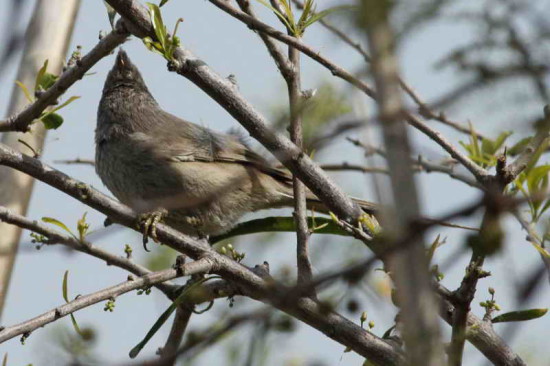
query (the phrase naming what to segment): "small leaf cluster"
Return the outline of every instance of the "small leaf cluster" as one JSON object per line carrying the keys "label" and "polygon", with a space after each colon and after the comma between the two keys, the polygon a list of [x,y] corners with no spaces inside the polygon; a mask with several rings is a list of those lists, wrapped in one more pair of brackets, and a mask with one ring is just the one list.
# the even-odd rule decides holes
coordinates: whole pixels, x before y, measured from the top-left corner
{"label": "small leaf cluster", "polygon": [[150,295],[151,291],[151,286],[147,285],[137,290],[137,295],[141,295],[145,294],[146,295]]}
{"label": "small leaf cluster", "polygon": [[302,13],[297,20],[291,5],[290,0],[279,0],[282,12],[273,7],[265,0],[257,0],[257,1],[271,10],[283,23],[286,26],[289,33],[296,37],[301,37],[309,26],[322,19],[333,12],[351,8],[351,6],[338,6],[327,9],[320,12],[316,12],[316,5],[313,0],[305,0]]}
{"label": "small leaf cluster", "polygon": [[497,161],[496,153],[502,148],[508,137],[512,135],[512,132],[508,131],[503,132],[495,139],[481,138],[481,141],[475,130],[470,125],[470,138],[468,143],[460,141],[460,144],[465,148],[469,155],[470,159],[471,159],[482,167],[487,168],[495,166]]}
{"label": "small leaf cluster", "polygon": [[110,298],[106,303],[103,310],[106,312],[113,312],[115,308],[115,298]]}
{"label": "small leaf cluster", "polygon": [[[173,60],[173,55],[175,50],[180,44],[180,39],[176,35],[179,25],[183,20],[182,18],[178,19],[171,35],[169,34],[162,18],[162,14],[158,5],[151,3],[147,3],[150,11],[150,16],[156,37],[155,41],[150,37],[144,37],[143,42],[148,50],[156,52],[162,55],[166,60],[171,61]],[[164,1],[161,5],[165,3]]]}
{"label": "small leaf cluster", "polygon": [[229,243],[228,245],[222,246],[219,250],[220,253],[227,256],[231,258],[239,263],[244,259],[246,254],[243,252],[239,252],[234,248],[232,244]]}
{"label": "small leaf cluster", "polygon": [[[16,81],[16,84],[20,87],[29,103],[33,103],[41,94],[52,86],[56,82],[59,77],[51,73],[47,72],[48,60],[46,60],[41,68],[38,72],[35,81],[34,94],[32,95],[26,86],[21,81]],[[47,111],[42,112],[38,119],[43,122],[45,129],[56,129],[62,125],[64,121],[62,116],[56,113],[59,110],[67,106],[75,100],[81,98],[78,96],[73,96],[60,105],[53,108]]]}
{"label": "small leaf cluster", "polygon": [[77,227],[78,235],[75,235],[65,224],[58,220],[54,218],[50,217],[42,217],[42,221],[51,224],[55,225],[59,227],[68,233],[74,238],[80,242],[85,242],[86,236],[89,232],[90,225],[86,221],[87,212],[85,212],[81,218],[77,222]]}
{"label": "small leaf cluster", "polygon": [[519,192],[526,198],[528,203],[532,220],[534,222],[538,221],[543,213],[550,207],[550,199],[547,198],[549,180],[550,164],[545,164],[534,167],[529,167],[522,172],[514,182],[510,191],[512,194]]}

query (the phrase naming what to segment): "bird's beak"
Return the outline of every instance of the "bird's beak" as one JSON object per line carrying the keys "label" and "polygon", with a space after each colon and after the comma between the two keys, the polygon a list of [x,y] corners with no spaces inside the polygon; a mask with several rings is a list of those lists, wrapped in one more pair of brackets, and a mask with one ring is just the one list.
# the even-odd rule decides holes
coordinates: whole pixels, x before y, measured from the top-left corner
{"label": "bird's beak", "polygon": [[116,62],[117,66],[122,68],[128,66],[130,63],[129,57],[127,56],[126,52],[122,49],[120,49],[117,55]]}

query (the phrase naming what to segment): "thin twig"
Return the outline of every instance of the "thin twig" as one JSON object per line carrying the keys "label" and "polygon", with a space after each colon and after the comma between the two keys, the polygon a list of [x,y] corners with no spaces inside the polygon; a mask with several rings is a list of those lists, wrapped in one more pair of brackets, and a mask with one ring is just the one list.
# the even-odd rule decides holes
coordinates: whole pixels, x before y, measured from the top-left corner
{"label": "thin twig", "polygon": [[[280,49],[278,45],[274,42],[272,38],[262,32],[256,32],[264,43],[269,53],[275,62],[276,66],[283,76],[292,74],[292,66],[289,60]],[[250,0],[237,0],[237,3],[243,12],[247,13],[250,17],[257,18],[250,4]]]}
{"label": "thin twig", "polygon": [[56,160],[53,162],[59,164],[74,165],[84,165],[95,166],[95,160],[91,159],[86,159],[78,158],[73,159],[60,160]]}
{"label": "thin twig", "polygon": [[[433,111],[427,103],[423,101],[413,88],[400,77],[399,82],[401,87],[409,96],[413,100],[417,106],[420,114],[426,118],[438,121],[464,134],[471,135],[471,130],[462,123],[450,120],[443,112],[437,113]],[[342,41],[360,54],[367,63],[371,63],[371,57],[359,42],[355,41],[344,32],[324,18],[318,22]],[[299,0],[291,0],[301,9],[303,9],[303,2]],[[479,133],[476,133],[477,138],[481,140],[487,137]]]}
{"label": "thin twig", "polygon": [[[456,161],[453,160],[436,163],[425,158],[421,155],[416,158],[411,158],[411,162],[412,166],[416,171],[429,173],[436,172],[448,175],[450,178],[455,179],[472,187],[484,190],[485,188],[468,174],[463,174],[456,171]],[[347,137],[347,140],[353,144],[363,149],[367,155],[377,154],[382,157],[386,158],[387,156],[386,152],[382,149],[374,146],[364,144],[364,143],[356,139]]]}

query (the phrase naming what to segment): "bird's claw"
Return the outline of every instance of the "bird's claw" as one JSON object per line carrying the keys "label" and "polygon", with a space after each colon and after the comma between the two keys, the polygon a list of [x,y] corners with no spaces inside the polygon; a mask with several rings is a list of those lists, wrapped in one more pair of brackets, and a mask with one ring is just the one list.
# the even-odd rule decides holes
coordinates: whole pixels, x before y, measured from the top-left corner
{"label": "bird's claw", "polygon": [[167,211],[163,209],[139,215],[139,225],[142,230],[143,236],[143,246],[145,251],[149,252],[147,245],[149,235],[157,244],[159,242],[156,231],[156,225],[167,215]]}

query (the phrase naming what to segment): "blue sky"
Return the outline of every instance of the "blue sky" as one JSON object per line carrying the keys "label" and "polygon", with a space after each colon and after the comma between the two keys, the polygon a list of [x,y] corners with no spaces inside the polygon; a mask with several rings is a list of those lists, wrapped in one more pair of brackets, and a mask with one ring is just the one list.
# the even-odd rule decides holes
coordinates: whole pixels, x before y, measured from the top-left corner
{"label": "blue sky", "polygon": [[[199,56],[221,75],[235,74],[241,92],[261,111],[268,116],[272,109],[286,100],[285,85],[259,39],[244,26],[205,1],[181,2],[172,0],[162,10],[169,28],[180,17],[185,18],[178,31],[183,45]],[[70,290],[73,295],[89,293],[125,280],[126,274],[97,260],[78,253],[68,253],[60,247],[43,248],[39,251],[30,249],[28,233],[25,233],[16,263],[2,324],[9,325],[22,321],[62,304],[61,282],[64,271],[70,270]],[[93,132],[95,127],[96,110],[105,77],[113,62],[111,55],[93,67],[94,74],[78,82],[67,94],[83,97],[62,111],[66,122],[61,128],[48,134],[43,160],[70,175],[107,192],[91,167],[54,164],[57,159],[94,158]],[[224,110],[190,82],[167,71],[164,59],[146,50],[140,40],[132,39],[123,46],[140,69],[152,93],[165,109],[178,116],[223,131],[239,125]],[[131,293],[117,299],[115,313],[104,313],[102,303],[75,314],[81,325],[91,324],[98,329],[100,340],[96,349],[103,359],[111,361],[127,360],[127,353],[144,335],[157,317],[170,304],[156,291],[146,299]],[[436,23],[419,29],[400,48],[400,59],[403,75],[425,99],[430,100],[462,80],[451,68],[435,72],[432,64],[447,51],[473,36],[472,30],[461,25]],[[487,298],[487,287],[491,286],[497,289],[497,301],[504,310],[514,310],[512,296],[516,279],[539,262],[538,254],[524,240],[524,235],[513,220],[507,219],[504,224],[509,234],[504,251],[488,261],[488,268],[495,276],[481,281],[473,309],[478,315],[483,313],[477,302]],[[288,364],[289,360],[321,360],[331,365],[360,365],[361,360],[313,329],[303,326],[291,337],[273,337],[277,349],[271,354],[270,365]],[[35,187],[28,216],[35,219],[45,216],[53,216],[73,227],[86,210],[93,228],[101,228],[104,217],[52,188],[38,182]],[[431,173],[418,176],[422,206],[428,214],[442,213],[478,198],[477,192],[445,177]],[[275,274],[287,263],[293,264],[294,240],[293,235],[279,235],[264,246],[255,236],[244,238],[239,244],[247,253],[246,264],[251,265],[264,260],[269,261]],[[44,351],[47,338],[53,335],[57,324],[35,331],[23,347],[16,338],[0,346],[0,353],[9,352],[10,366],[32,363],[36,366],[53,365],[51,355]],[[70,49],[82,44],[84,54],[96,44],[99,31],[111,28],[101,1],[83,1]],[[368,255],[360,245],[349,240],[314,237],[312,244],[315,273],[350,260],[345,251]],[[317,26],[312,26],[304,41],[350,71],[362,68],[361,58]],[[451,112],[456,120],[472,120],[481,131],[489,133],[503,128],[498,110],[466,105]],[[521,327],[512,344],[517,352],[544,351],[539,335],[547,333],[550,316]],[[126,243],[133,245],[138,261],[144,261],[147,254],[142,252],[139,235],[128,230],[115,230],[111,235],[96,242],[102,247],[121,254]],[[308,59],[303,59],[303,89],[314,88],[327,79],[338,88],[348,88],[342,81],[332,79],[330,73]],[[369,297],[366,311],[378,322],[375,331],[380,336],[391,324],[395,311],[388,301]],[[372,199],[371,179],[354,173],[333,175],[351,195]],[[210,313],[192,318],[191,329],[202,329],[226,312],[245,310],[256,305],[240,301],[231,310],[222,299]],[[325,162],[364,162],[361,153],[342,140],[335,143],[333,153],[322,155]],[[437,260],[445,261],[462,243],[465,233],[444,230],[431,233],[426,237],[429,242],[440,232],[448,236],[448,244],[439,251]],[[18,64],[14,61],[0,83],[0,114],[5,115]],[[460,255],[443,282],[451,289],[459,285],[467,259]],[[429,140],[414,132],[414,142],[419,151],[431,157],[443,156],[442,151]],[[150,342],[143,355],[152,355],[165,340],[168,326]],[[525,306],[546,307],[550,299],[548,288],[544,289]],[[349,102],[357,108],[373,113],[373,104],[355,93]],[[208,352],[201,361],[219,364],[225,355],[223,347]],[[9,0],[0,0],[0,22],[5,23]],[[262,19],[278,27],[278,21],[266,11],[258,9]],[[452,131],[433,124],[456,143],[463,138]],[[468,361],[480,360],[477,353],[468,348]],[[70,328],[70,320],[66,318],[59,322]],[[27,5],[26,14],[30,15],[31,7]]]}

